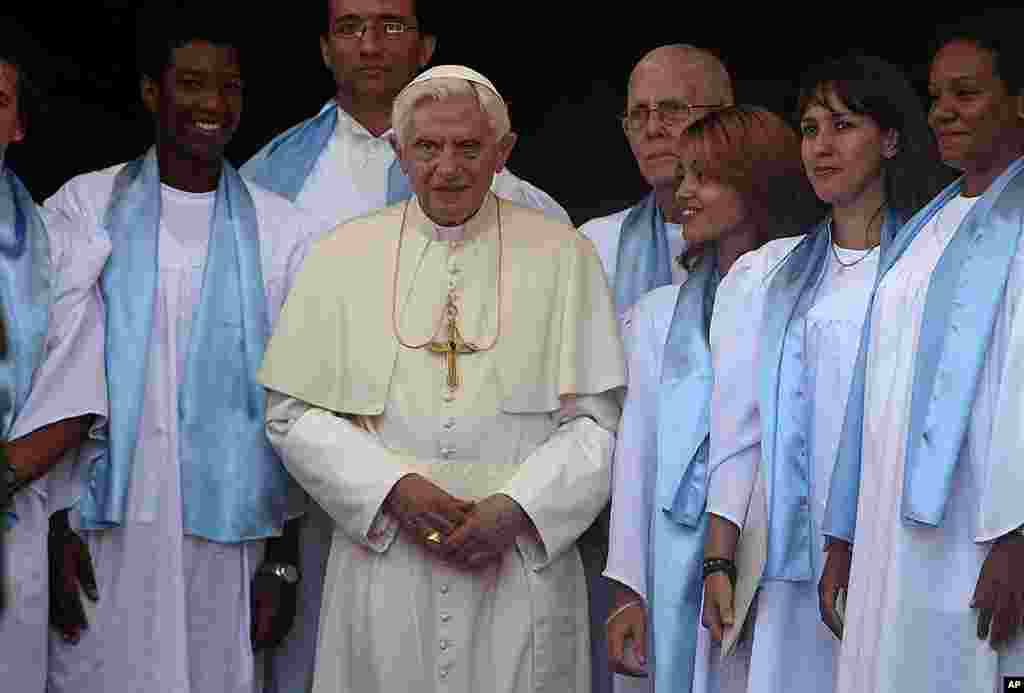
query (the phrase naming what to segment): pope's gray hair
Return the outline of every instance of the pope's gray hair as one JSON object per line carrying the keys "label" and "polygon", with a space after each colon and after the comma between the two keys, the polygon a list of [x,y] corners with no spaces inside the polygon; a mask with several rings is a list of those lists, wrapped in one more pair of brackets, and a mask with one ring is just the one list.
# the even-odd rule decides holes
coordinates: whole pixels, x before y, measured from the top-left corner
{"label": "pope's gray hair", "polygon": [[412,85],[400,94],[395,100],[392,110],[392,123],[398,143],[405,145],[411,129],[412,119],[415,108],[424,101],[440,101],[448,98],[462,96],[474,96],[499,141],[510,132],[511,126],[507,106],[499,96],[485,86],[461,78],[447,77],[440,77]]}

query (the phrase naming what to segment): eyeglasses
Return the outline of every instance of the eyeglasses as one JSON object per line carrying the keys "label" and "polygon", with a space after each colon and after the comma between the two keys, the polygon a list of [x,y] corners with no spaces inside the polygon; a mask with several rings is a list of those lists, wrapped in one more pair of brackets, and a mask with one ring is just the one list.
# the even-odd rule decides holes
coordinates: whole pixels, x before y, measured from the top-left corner
{"label": "eyeglasses", "polygon": [[[343,19],[334,24],[333,35],[345,39],[357,39],[361,40],[371,25],[370,21],[362,18],[355,17],[348,19]],[[385,39],[400,39],[409,32],[417,31],[420,27],[398,20],[387,20],[377,24]]]}
{"label": "eyeglasses", "polygon": [[692,115],[693,109],[704,108],[721,108],[726,104],[690,104],[674,100],[664,100],[656,103],[652,106],[640,105],[634,107],[621,116],[623,126],[627,133],[637,133],[646,127],[652,114],[657,112],[663,124],[668,127],[678,126],[688,121]]}

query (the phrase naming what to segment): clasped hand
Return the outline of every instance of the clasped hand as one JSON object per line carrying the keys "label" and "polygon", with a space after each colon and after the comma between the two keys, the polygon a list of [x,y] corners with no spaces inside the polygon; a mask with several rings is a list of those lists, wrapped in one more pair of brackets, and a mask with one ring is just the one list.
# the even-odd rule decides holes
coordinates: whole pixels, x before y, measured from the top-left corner
{"label": "clasped hand", "polygon": [[476,570],[499,560],[505,552],[512,547],[517,537],[530,526],[528,517],[513,499],[503,494],[495,494],[475,503],[452,496],[422,476],[411,474],[402,478],[395,486],[385,502],[385,506],[416,541],[430,552],[463,569]]}

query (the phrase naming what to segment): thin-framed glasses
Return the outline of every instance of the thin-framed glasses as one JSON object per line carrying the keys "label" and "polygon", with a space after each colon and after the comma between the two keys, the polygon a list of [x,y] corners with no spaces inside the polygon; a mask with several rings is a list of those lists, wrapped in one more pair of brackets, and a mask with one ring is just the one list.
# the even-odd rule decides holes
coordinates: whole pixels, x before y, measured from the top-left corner
{"label": "thin-framed glasses", "polygon": [[[357,17],[340,19],[334,26],[333,33],[337,37],[345,39],[362,39],[371,26],[370,20]],[[398,39],[403,37],[409,32],[417,31],[419,26],[399,20],[387,20],[373,23],[383,37],[389,39]]]}
{"label": "thin-framed glasses", "polygon": [[677,126],[687,122],[690,118],[694,109],[703,108],[721,108],[726,104],[690,104],[675,100],[664,100],[655,103],[653,106],[641,105],[634,106],[621,116],[623,126],[627,133],[637,133],[646,127],[653,113],[658,113],[662,123],[668,127]]}

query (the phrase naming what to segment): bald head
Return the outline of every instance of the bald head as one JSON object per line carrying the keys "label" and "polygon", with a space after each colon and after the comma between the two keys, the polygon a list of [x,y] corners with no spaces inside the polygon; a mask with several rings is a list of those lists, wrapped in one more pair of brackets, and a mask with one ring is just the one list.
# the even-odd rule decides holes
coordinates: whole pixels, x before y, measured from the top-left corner
{"label": "bald head", "polygon": [[[692,122],[710,112],[710,107],[730,105],[734,102],[730,77],[721,61],[709,52],[689,45],[660,46],[650,52],[634,67],[629,80],[627,112],[647,113],[648,117],[639,121],[643,127],[627,124],[627,137],[644,180],[667,200],[672,200],[678,158],[676,147],[679,135]],[[674,106],[678,112],[682,106],[686,116],[667,122],[664,110],[655,117],[650,111],[662,106]],[[684,106],[693,106],[687,112]]]}
{"label": "bald head", "polygon": [[635,66],[630,76],[629,87],[631,92],[637,78],[645,74],[657,73],[672,78],[699,85],[699,91],[708,99],[707,103],[721,103],[731,105],[734,100],[731,79],[723,63],[710,52],[687,44],[673,44],[658,47],[648,52]]}

